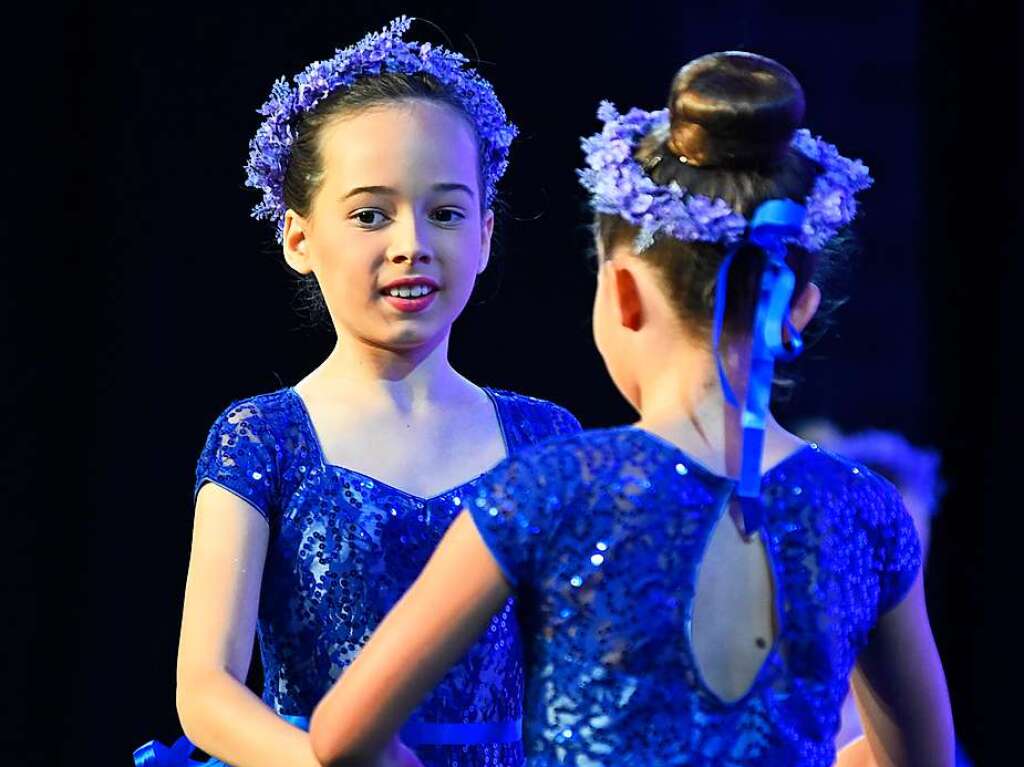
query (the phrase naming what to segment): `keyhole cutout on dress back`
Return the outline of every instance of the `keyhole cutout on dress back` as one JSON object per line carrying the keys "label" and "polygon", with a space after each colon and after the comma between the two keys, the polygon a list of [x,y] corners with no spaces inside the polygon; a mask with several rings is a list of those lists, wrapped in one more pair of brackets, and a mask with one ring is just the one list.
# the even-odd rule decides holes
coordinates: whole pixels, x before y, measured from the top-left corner
{"label": "keyhole cutout on dress back", "polygon": [[779,617],[776,613],[776,584],[769,555],[760,532],[746,539],[740,529],[738,504],[733,502],[721,514],[707,541],[698,569],[690,627],[690,641],[698,671],[706,687],[721,700],[731,702],[743,697],[750,689],[775,642],[778,632]]}

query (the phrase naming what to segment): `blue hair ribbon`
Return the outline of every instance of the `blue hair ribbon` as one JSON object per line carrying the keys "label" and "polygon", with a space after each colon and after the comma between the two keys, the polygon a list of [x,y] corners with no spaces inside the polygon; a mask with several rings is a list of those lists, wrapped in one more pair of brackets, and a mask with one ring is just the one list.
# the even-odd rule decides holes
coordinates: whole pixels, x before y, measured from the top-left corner
{"label": "blue hair ribbon", "polygon": [[[765,256],[751,338],[750,364],[745,401],[742,408],[741,423],[743,430],[741,466],[737,492],[740,501],[746,535],[751,535],[763,525],[763,513],[760,496],[763,445],[776,359],[791,360],[802,351],[802,338],[789,319],[789,306],[795,285],[795,276],[785,261],[786,249],[784,239],[798,239],[806,211],[803,206],[790,200],[774,199],[763,202],[754,213],[745,237],[730,248],[720,268],[717,282],[712,336],[718,374],[726,401],[734,407],[740,407],[722,362],[720,346],[726,306],[728,273],[735,257],[744,246],[753,245],[761,250]],[[788,349],[783,339],[783,329],[788,333],[790,344]]]}

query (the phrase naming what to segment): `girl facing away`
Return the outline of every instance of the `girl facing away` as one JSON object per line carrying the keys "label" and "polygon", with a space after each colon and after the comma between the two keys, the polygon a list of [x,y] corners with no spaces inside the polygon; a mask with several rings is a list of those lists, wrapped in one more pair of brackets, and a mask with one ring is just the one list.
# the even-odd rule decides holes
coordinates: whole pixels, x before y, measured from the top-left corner
{"label": "girl facing away", "polygon": [[871,184],[865,167],[799,127],[804,111],[803,91],[789,69],[758,55],[731,52],[708,55],[685,65],[674,80],[667,111],[620,113],[602,104],[603,132],[583,142],[589,164],[580,177],[592,195],[599,267],[593,314],[594,340],[618,389],[641,415],[636,424],[569,435],[517,454],[479,482],[426,567],[314,712],[311,728],[313,750],[324,765],[380,765],[403,750],[396,732],[421,698],[480,635],[511,593],[517,593],[528,647],[526,749],[530,765],[829,766],[836,760],[834,740],[851,670],[872,753],[879,764],[951,766],[954,744],[947,690],[927,618],[914,525],[892,484],[868,469],[786,432],[767,411],[775,358],[799,352],[800,333],[818,309],[821,292],[813,280],[829,242],[855,216],[854,194]]}
{"label": "girl facing away", "polygon": [[[401,39],[411,22],[403,18],[325,61],[313,63],[289,85],[281,78],[261,112],[266,117],[251,145],[248,182],[265,193],[254,214],[275,221],[287,264],[318,286],[338,339],[329,357],[296,385],[233,402],[214,422],[198,462],[193,542],[186,586],[177,669],[177,709],[186,736],[169,748],[151,741],[136,752],[136,764],[186,764],[194,743],[214,757],[209,763],[246,767],[317,766],[306,729],[313,708],[417,575],[488,469],[537,441],[580,430],[570,413],[546,401],[478,386],[455,371],[448,360],[449,335],[488,259],[494,220],[492,205],[515,131],[491,88],[458,54]],[[487,629],[438,680],[401,732],[427,765],[515,765],[523,762],[521,731],[524,673],[514,599],[508,599],[487,619]],[[245,688],[256,631],[266,680],[261,698]]]}

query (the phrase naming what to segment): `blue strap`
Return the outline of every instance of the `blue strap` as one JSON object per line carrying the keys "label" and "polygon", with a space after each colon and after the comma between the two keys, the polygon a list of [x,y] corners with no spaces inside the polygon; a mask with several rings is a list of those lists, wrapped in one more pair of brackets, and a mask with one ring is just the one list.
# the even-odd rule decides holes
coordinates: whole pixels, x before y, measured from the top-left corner
{"label": "blue strap", "polygon": [[[802,351],[802,340],[789,318],[789,306],[795,284],[795,275],[785,262],[786,249],[784,239],[798,237],[805,212],[804,207],[790,200],[769,200],[759,206],[751,220],[746,237],[728,250],[718,274],[712,335],[717,369],[725,399],[731,406],[740,407],[726,373],[720,351],[721,336],[726,307],[728,274],[736,254],[746,245],[757,246],[765,256],[751,338],[750,367],[747,378],[747,389],[741,417],[743,436],[740,475],[737,491],[743,515],[745,532],[749,535],[759,529],[763,522],[760,493],[764,431],[769,407],[775,359],[792,359]],[[783,340],[783,328],[791,340],[788,350]]]}
{"label": "blue strap", "polygon": [[[429,745],[478,745],[492,743],[512,743],[521,739],[522,719],[505,722],[454,723],[438,723],[410,721],[402,728],[400,737],[405,744],[411,747]],[[220,759],[211,759],[205,762],[199,762],[190,758],[196,746],[183,734],[170,748],[157,741],[150,741],[134,751],[135,767],[213,767],[224,764]],[[310,718],[302,716],[282,715],[282,719],[305,731],[309,730]]]}
{"label": "blue strap", "polygon": [[415,721],[410,721],[402,728],[400,736],[403,743],[410,746],[427,745],[478,745],[492,743],[514,743],[522,738],[522,719],[512,721],[500,722],[456,723],[438,723]]}

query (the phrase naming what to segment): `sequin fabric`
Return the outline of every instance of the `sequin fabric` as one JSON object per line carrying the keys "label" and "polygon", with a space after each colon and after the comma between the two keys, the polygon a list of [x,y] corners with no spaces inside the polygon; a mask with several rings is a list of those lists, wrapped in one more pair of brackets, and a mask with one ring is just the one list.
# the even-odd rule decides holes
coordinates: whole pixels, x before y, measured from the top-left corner
{"label": "sequin fabric", "polygon": [[720,699],[703,680],[691,646],[689,629],[701,552],[735,488],[735,481],[714,474],[662,438],[634,427],[619,427],[553,440],[504,462],[476,486],[468,511],[518,596],[528,664],[524,740],[530,767],[569,764],[579,767],[659,765],[792,767],[833,765],[834,738],[851,668],[879,615],[902,599],[920,567],[920,549],[911,520],[892,485],[863,467],[808,444],[768,471],[763,478],[765,541],[772,564],[780,617],[778,635],[748,692],[735,702]]}
{"label": "sequin fabric", "polygon": [[[289,388],[232,403],[214,422],[197,466],[196,494],[204,483],[212,481],[248,501],[269,523],[270,537],[262,584],[257,631],[265,680],[262,699],[279,714],[307,716],[352,660],[383,617],[415,579],[446,530],[482,479],[478,477],[431,498],[419,498],[357,472],[327,464],[301,397]],[[521,641],[513,598],[494,616],[486,632],[413,714],[412,720],[436,723],[507,722],[522,718],[524,676]],[[574,416],[552,403],[500,390],[485,389],[495,408],[509,457],[540,440],[580,430]],[[522,741],[476,745],[420,745],[414,749],[427,767],[511,766],[523,763]]]}

